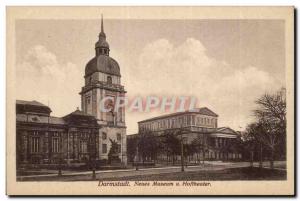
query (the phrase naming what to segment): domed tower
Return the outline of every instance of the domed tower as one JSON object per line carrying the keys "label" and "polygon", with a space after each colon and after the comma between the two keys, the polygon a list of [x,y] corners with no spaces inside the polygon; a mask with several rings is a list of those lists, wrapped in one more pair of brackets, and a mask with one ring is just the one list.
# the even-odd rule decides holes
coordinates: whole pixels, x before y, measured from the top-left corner
{"label": "domed tower", "polygon": [[[121,79],[120,68],[118,62],[109,56],[110,47],[106,39],[106,34],[104,33],[103,18],[101,18],[101,31],[99,34],[98,40],[95,44],[95,56],[86,64],[85,71],[85,85],[80,92],[81,98],[81,104],[83,112],[95,116],[101,126],[99,133],[100,138],[99,141],[99,155],[100,159],[108,159],[108,154],[111,147],[111,143],[110,139],[118,144],[118,154],[119,158],[123,163],[127,164],[126,151],[126,136],[125,113],[125,108],[120,108],[115,112],[114,106],[116,98],[124,96],[126,92],[121,84]],[[103,102],[103,99],[105,108],[110,108],[109,112],[104,111],[100,108]]]}

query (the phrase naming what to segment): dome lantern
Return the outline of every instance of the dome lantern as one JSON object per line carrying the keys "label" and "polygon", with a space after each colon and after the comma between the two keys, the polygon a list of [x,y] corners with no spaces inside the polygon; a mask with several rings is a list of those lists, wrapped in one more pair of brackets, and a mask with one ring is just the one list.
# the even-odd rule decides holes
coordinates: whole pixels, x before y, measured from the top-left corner
{"label": "dome lantern", "polygon": [[105,73],[106,75],[113,76],[121,77],[119,64],[116,60],[109,56],[109,45],[106,40],[106,34],[104,33],[103,18],[101,15],[101,31],[99,34],[99,40],[95,43],[96,56],[91,59],[86,65],[85,70],[85,77],[89,79],[90,79],[90,77],[93,73],[98,72]]}
{"label": "dome lantern", "polygon": [[106,55],[109,56],[109,51],[110,51],[108,42],[106,40],[106,34],[104,33],[103,16],[102,14],[101,17],[101,32],[99,34],[99,38],[95,45],[96,56],[102,55]]}

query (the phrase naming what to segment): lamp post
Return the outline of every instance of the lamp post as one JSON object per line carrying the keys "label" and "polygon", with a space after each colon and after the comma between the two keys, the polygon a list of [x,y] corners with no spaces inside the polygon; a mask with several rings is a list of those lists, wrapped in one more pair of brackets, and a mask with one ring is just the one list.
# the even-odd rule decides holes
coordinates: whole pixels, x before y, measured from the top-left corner
{"label": "lamp post", "polygon": [[[97,137],[96,132],[92,132],[95,130],[91,130],[90,138],[91,140],[92,149],[88,151],[92,152],[91,153],[90,157],[92,172],[92,180],[96,180],[96,158],[97,146],[96,139]],[[91,137],[94,135],[94,138]]]}
{"label": "lamp post", "polygon": [[139,170],[138,167],[139,156],[137,155],[139,155],[138,150],[138,143],[136,149],[136,154],[134,162],[135,162],[136,170],[137,172]]}
{"label": "lamp post", "polygon": [[180,130],[181,140],[181,172],[184,172],[184,152],[183,147],[184,149],[183,144],[183,138],[182,134],[183,136],[182,130]]}
{"label": "lamp post", "polygon": [[62,176],[62,155],[63,154],[59,153],[59,160],[58,171],[58,175],[59,177]]}
{"label": "lamp post", "polygon": [[263,153],[262,155],[263,151],[262,143],[260,143],[260,155],[259,164],[259,168],[262,168],[263,166]]}
{"label": "lamp post", "polygon": [[92,159],[92,179],[95,180],[96,180],[95,166],[95,161],[96,160]]}
{"label": "lamp post", "polygon": [[120,147],[121,151],[120,149],[121,153],[121,160],[124,167],[123,154],[123,138],[122,134],[120,134],[121,136],[121,146]]}

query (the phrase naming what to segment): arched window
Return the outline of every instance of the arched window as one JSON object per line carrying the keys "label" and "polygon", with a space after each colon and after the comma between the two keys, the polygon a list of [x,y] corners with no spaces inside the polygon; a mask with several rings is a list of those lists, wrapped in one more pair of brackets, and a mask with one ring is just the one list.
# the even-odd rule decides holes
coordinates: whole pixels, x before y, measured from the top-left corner
{"label": "arched window", "polygon": [[107,82],[108,84],[112,84],[112,77],[111,76],[107,76]]}

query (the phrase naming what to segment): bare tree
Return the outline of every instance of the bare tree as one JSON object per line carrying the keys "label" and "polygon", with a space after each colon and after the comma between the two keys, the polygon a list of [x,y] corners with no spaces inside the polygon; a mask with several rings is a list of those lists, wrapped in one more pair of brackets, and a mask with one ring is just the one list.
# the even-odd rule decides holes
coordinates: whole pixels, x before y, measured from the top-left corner
{"label": "bare tree", "polygon": [[275,94],[265,94],[256,101],[257,107],[256,111],[254,109],[254,114],[257,119],[256,123],[248,126],[248,133],[259,143],[267,147],[270,151],[270,167],[274,169],[274,154],[278,145],[285,146],[286,132],[286,108],[285,89],[283,88]]}

